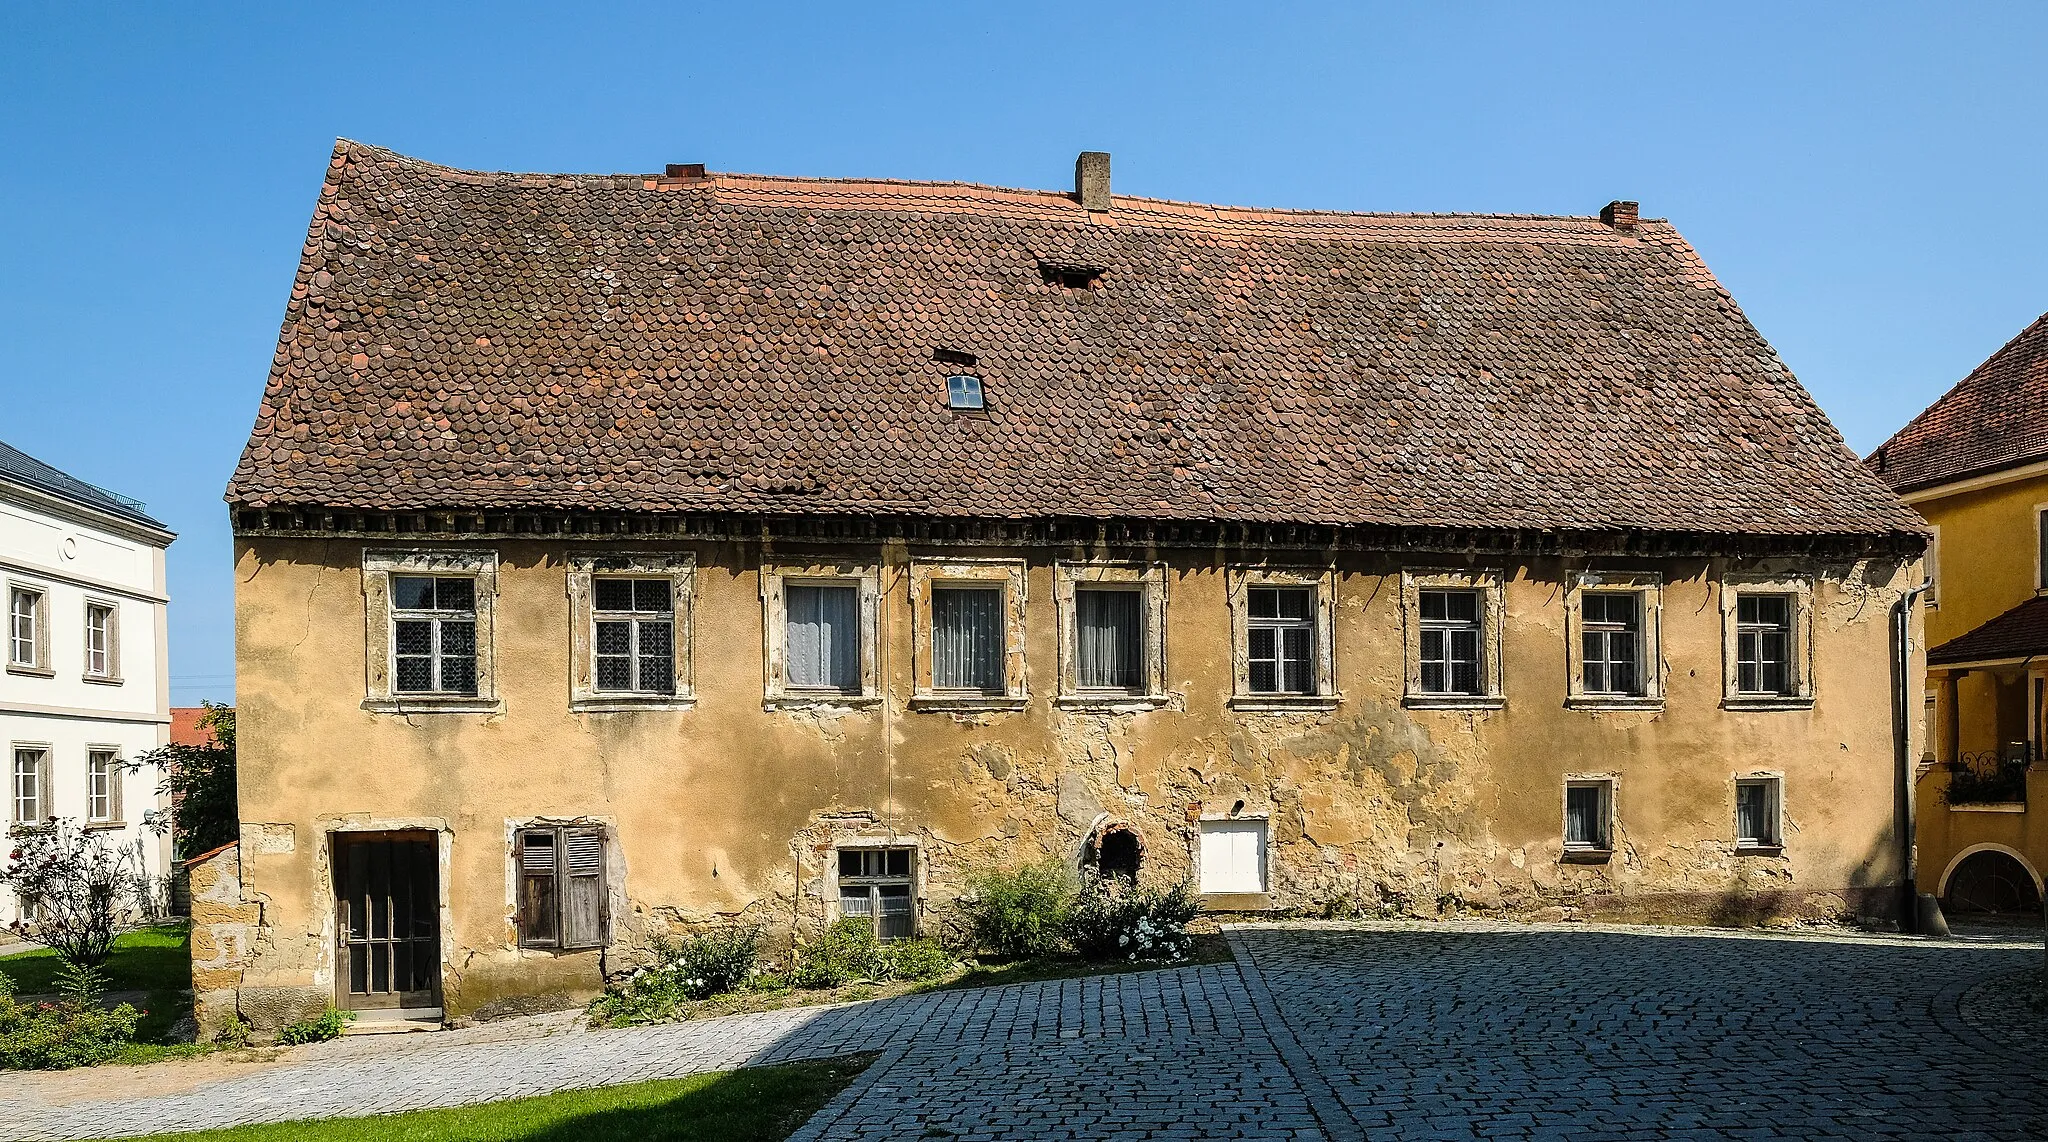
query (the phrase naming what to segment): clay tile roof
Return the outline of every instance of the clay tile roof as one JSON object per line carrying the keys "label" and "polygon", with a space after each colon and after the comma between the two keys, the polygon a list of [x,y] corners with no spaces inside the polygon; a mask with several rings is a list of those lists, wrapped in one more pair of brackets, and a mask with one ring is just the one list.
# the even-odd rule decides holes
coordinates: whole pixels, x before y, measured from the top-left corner
{"label": "clay tile roof", "polygon": [[[1854,459],[1833,427],[1685,241],[1661,219],[1626,235],[1590,217],[1359,214],[1238,208],[1119,196],[1108,213],[1089,214],[1069,194],[971,185],[749,176],[564,176],[465,173],[344,140],[332,155],[256,423],[226,495],[237,505],[379,510],[496,508],[1157,519],[1496,528],[1641,529],[1788,535],[1920,535],[1920,522]],[[949,412],[938,348],[973,353],[989,399],[985,415]],[[1092,291],[1047,282],[1042,262],[1100,270]]]}
{"label": "clay tile roof", "polygon": [[2005,345],[1871,454],[1866,463],[1896,490],[1911,491],[2048,458],[2048,315],[2044,315]]}
{"label": "clay tile roof", "polygon": [[1968,632],[1931,649],[1928,654],[1929,665],[1947,665],[1998,660],[2048,654],[2048,596],[2031,598]]}
{"label": "clay tile roof", "polygon": [[200,726],[199,721],[207,712],[207,707],[174,707],[170,709],[171,721],[169,729],[169,743],[176,745],[201,747],[213,744],[214,736],[211,730]]}

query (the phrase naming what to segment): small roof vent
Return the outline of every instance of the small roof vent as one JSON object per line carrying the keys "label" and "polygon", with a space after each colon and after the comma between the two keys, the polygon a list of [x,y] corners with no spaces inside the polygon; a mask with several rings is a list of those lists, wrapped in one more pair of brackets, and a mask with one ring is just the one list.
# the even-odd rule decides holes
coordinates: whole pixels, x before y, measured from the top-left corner
{"label": "small roof vent", "polygon": [[967,374],[957,374],[946,377],[948,407],[955,410],[985,410],[985,405],[982,381],[978,376]]}

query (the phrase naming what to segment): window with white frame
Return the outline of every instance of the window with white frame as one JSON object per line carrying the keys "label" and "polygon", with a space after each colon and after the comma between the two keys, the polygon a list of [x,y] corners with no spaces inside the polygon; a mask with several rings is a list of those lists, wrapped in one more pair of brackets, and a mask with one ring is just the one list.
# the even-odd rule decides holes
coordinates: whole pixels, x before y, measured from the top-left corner
{"label": "window with white frame", "polygon": [[1404,570],[1401,578],[1407,650],[1405,705],[1423,708],[1498,708],[1504,701],[1497,626],[1504,607],[1504,572],[1492,569],[1468,570]]}
{"label": "window with white frame", "polygon": [[1607,571],[1577,573],[1569,580],[1566,601],[1568,675],[1567,705],[1582,708],[1658,708],[1662,705],[1664,681],[1661,648],[1661,577],[1657,572]]}
{"label": "window with white frame", "polygon": [[915,884],[915,850],[909,846],[887,847],[844,847],[837,849],[837,880],[840,916],[864,918],[872,922],[878,939],[889,940],[912,938],[916,933]]}
{"label": "window with white frame", "polygon": [[604,693],[671,695],[676,687],[674,584],[666,578],[650,577],[595,576],[592,588],[594,635],[595,690]]}
{"label": "window with white frame", "polygon": [[1136,702],[1155,704],[1165,700],[1164,657],[1165,578],[1163,565],[1074,563],[1055,565],[1056,608],[1060,646],[1060,700],[1073,704]]}
{"label": "window with white frame", "polygon": [[117,821],[120,816],[119,782],[120,778],[120,765],[117,750],[95,748],[88,751],[87,780],[87,820],[92,823],[107,823]]}
{"label": "window with white frame", "polygon": [[1938,606],[1938,595],[1940,587],[1940,571],[1941,529],[1939,525],[1929,525],[1930,534],[1923,558],[1923,564],[1927,587],[1923,597],[1927,606]]}
{"label": "window with white frame", "polygon": [[364,708],[386,712],[489,712],[497,708],[492,630],[495,610],[497,555],[489,550],[436,549],[407,551],[364,551],[363,564],[368,670]]}
{"label": "window with white frame", "polygon": [[1612,850],[1613,779],[1581,779],[1567,781],[1565,791],[1563,842],[1566,853],[1606,853]]}
{"label": "window with white frame", "polygon": [[1248,689],[1255,694],[1311,694],[1315,692],[1315,625],[1313,589],[1305,587],[1253,586],[1246,589]]}
{"label": "window with white frame", "polygon": [[48,752],[45,748],[16,746],[13,751],[9,790],[13,822],[25,824],[41,822],[49,815],[49,808],[45,794],[45,783],[48,766]]}
{"label": "window with white frame", "polygon": [[1205,820],[1200,822],[1199,878],[1201,892],[1208,894],[1260,894],[1266,892],[1266,861],[1267,821],[1259,818]]}
{"label": "window with white frame", "polygon": [[869,703],[879,698],[875,637],[880,573],[873,565],[826,565],[765,566],[762,571],[767,697],[771,703]]}
{"label": "window with white frame", "polygon": [[477,642],[476,587],[473,578],[452,576],[393,575],[392,583],[393,692],[407,694],[477,696]]}
{"label": "window with white frame", "polygon": [[2036,589],[2042,591],[2048,591],[2048,505],[2036,505],[2035,512],[2037,565],[2036,570]]}
{"label": "window with white frame", "polygon": [[99,680],[112,680],[118,676],[118,611],[116,605],[110,602],[88,601],[85,610],[85,676]]}
{"label": "window with white frame", "polygon": [[1022,559],[916,557],[910,564],[910,597],[916,642],[913,655],[914,705],[936,708],[1016,709],[1025,700],[1024,609],[1027,580]]}
{"label": "window with white frame", "polygon": [[1723,577],[1720,603],[1723,615],[1724,705],[1733,708],[1768,709],[1808,707],[1813,701],[1810,640],[1813,627],[1812,609],[1813,581],[1807,577],[1733,572]]}
{"label": "window with white frame", "polygon": [[1781,818],[1782,779],[1776,776],[1758,776],[1737,779],[1735,800],[1736,836],[1738,848],[1775,849],[1782,845]]}
{"label": "window with white frame", "polygon": [[30,669],[47,668],[47,598],[44,591],[16,584],[8,588],[8,666]]}

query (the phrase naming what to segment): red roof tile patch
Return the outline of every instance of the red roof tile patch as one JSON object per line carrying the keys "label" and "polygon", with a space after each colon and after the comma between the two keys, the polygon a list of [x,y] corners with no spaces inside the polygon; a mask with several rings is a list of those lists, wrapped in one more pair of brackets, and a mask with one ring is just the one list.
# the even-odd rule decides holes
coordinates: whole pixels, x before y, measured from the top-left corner
{"label": "red roof tile patch", "polygon": [[[1086,212],[1069,195],[974,186],[709,174],[701,178],[477,174],[343,141],[321,192],[261,408],[227,496],[235,504],[374,510],[497,508],[1150,519],[1535,529],[1638,529],[1790,535],[1918,535],[1920,522],[1851,457],[1837,432],[1668,222],[1644,219],[1633,236],[1579,217],[1349,214],[1222,207],[1119,196],[1108,213]],[[985,415],[947,409],[940,348],[975,354],[989,403]],[[1100,269],[1092,290],[1047,280],[1040,263]]]}
{"label": "red roof tile patch", "polygon": [[1896,490],[1911,491],[2048,458],[2048,315],[2044,315],[2005,345],[1871,454],[1866,463]]}
{"label": "red roof tile patch", "polygon": [[2048,597],[2036,597],[2026,601],[1964,634],[1931,649],[1928,655],[1929,665],[1947,665],[2018,658],[2048,654]]}

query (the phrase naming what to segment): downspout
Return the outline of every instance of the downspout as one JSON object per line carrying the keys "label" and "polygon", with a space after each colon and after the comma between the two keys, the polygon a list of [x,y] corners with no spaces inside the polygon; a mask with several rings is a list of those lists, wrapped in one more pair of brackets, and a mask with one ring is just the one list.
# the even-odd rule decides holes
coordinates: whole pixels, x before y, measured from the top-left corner
{"label": "downspout", "polygon": [[1910,621],[1916,601],[1933,585],[1930,578],[1905,593],[1892,607],[1891,636],[1893,686],[1892,703],[1895,774],[1894,790],[1895,808],[1894,831],[1899,840],[1902,872],[1898,917],[1901,932],[1918,932],[1917,861],[1913,796],[1913,760],[1910,756]]}

